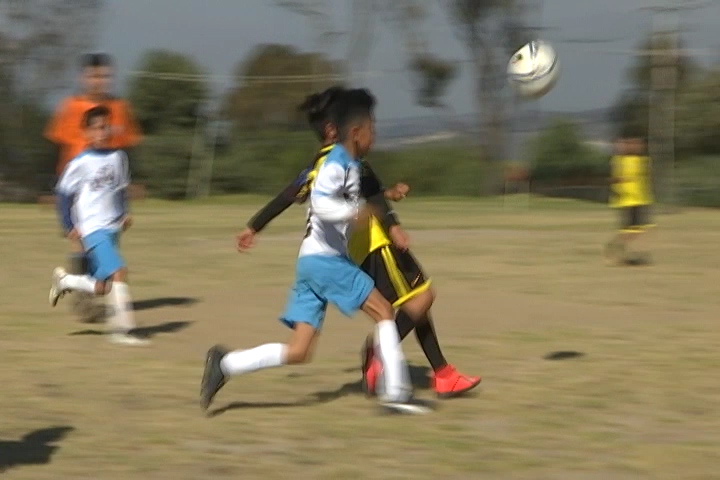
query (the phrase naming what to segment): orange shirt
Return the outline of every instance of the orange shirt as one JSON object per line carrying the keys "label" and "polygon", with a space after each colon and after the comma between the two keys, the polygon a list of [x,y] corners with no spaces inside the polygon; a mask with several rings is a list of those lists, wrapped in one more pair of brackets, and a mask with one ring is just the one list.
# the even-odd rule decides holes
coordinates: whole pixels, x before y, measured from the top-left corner
{"label": "orange shirt", "polygon": [[[100,104],[81,96],[73,96],[66,99],[60,106],[46,128],[44,136],[61,148],[56,170],[58,174],[62,173],[67,163],[83,151],[86,147],[86,143],[82,123],[84,115],[88,110]],[[128,104],[124,100],[111,98],[101,103],[110,109],[110,123],[111,127],[110,148],[121,149],[126,149],[137,145],[141,139],[141,133]]]}

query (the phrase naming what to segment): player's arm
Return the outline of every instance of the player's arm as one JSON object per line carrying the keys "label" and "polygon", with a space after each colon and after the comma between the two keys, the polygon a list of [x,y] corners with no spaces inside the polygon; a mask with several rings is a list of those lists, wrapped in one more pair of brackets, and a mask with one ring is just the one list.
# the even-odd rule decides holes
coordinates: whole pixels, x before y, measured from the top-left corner
{"label": "player's arm", "polygon": [[319,169],[310,197],[312,211],[320,220],[331,223],[340,223],[359,218],[365,213],[364,202],[360,198],[356,199],[344,198],[343,193],[346,187],[347,171],[336,162],[326,163]]}
{"label": "player's arm", "polygon": [[280,193],[257,212],[251,218],[247,223],[246,227],[236,238],[236,247],[240,252],[250,249],[254,244],[255,235],[265,228],[269,223],[295,203],[306,181],[306,175],[307,171],[303,171],[293,182],[283,189]]}
{"label": "player's arm", "polygon": [[265,228],[268,224],[295,203],[297,197],[301,190],[305,176],[304,171],[297,179],[287,186],[275,197],[257,212],[253,216],[247,223],[247,227],[255,233],[259,232]]}
{"label": "player's arm", "polygon": [[72,132],[71,124],[73,116],[72,99],[67,99],[60,105],[48,123],[43,133],[44,137],[56,145],[66,145],[71,144],[75,141],[75,137]]}
{"label": "player's arm", "polygon": [[128,155],[123,151],[119,149],[118,153],[120,156],[120,184],[117,193],[117,198],[119,209],[121,213],[122,223],[122,229],[127,230],[132,224],[132,218],[130,214],[130,202],[129,187],[131,183],[131,179]]}
{"label": "player's arm", "polygon": [[75,197],[78,192],[82,174],[82,170],[80,166],[77,162],[71,162],[66,168],[55,187],[57,214],[64,232],[66,236],[70,237],[75,230],[75,226],[72,217],[72,209]]}
{"label": "player's arm", "polygon": [[400,224],[399,220],[386,199],[385,190],[376,174],[368,164],[364,164],[363,173],[361,180],[361,190],[362,196],[366,199],[368,204],[371,205],[384,229],[389,232],[395,226]]}

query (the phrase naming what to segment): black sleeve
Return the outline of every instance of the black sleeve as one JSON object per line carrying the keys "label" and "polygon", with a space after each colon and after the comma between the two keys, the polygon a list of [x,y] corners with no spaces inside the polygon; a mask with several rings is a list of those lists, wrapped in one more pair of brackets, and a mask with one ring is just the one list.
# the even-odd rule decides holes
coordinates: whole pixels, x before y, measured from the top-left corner
{"label": "black sleeve", "polygon": [[363,163],[363,169],[361,179],[361,194],[371,206],[375,207],[378,213],[378,219],[387,232],[392,226],[399,225],[399,220],[385,198],[384,193],[384,189],[377,176],[367,163]]}
{"label": "black sleeve", "polygon": [[246,225],[256,232],[260,232],[265,226],[282,213],[294,203],[302,187],[296,180],[284,189],[273,199],[255,214]]}

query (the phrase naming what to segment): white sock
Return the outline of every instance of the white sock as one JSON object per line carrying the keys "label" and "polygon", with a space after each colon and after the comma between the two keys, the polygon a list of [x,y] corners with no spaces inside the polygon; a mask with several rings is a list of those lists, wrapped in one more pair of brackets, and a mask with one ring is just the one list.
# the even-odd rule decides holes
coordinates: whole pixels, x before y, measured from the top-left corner
{"label": "white sock", "polygon": [[61,290],[69,290],[86,292],[95,294],[95,290],[96,280],[88,275],[78,275],[68,274],[59,280],[59,286]]}
{"label": "white sock", "polygon": [[409,372],[401,346],[396,324],[393,320],[383,320],[377,324],[376,337],[377,349],[383,365],[383,373],[385,381],[385,390],[384,395],[385,399],[393,401],[405,401],[410,397],[411,391],[409,379]]}
{"label": "white sock", "polygon": [[108,311],[108,324],[112,333],[126,333],[135,328],[136,328],[128,285],[123,282],[114,282],[110,291],[106,298],[106,303]]}
{"label": "white sock", "polygon": [[248,373],[263,369],[277,367],[285,364],[287,346],[283,344],[275,343],[271,344],[266,344],[247,350],[237,350],[229,353],[224,356],[221,361],[221,368],[224,374],[230,376]]}

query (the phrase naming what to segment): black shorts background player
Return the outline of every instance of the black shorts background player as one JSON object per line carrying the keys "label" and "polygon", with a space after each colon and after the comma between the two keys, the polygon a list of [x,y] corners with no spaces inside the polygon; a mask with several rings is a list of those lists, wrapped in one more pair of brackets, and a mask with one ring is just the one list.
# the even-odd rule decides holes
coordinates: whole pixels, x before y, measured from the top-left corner
{"label": "black shorts background player", "polygon": [[[447,362],[442,353],[429,311],[434,300],[434,293],[430,286],[431,282],[409,249],[409,239],[386,200],[401,200],[409,191],[408,185],[400,184],[386,190],[369,164],[364,161],[361,182],[361,192],[366,201],[374,206],[379,215],[370,218],[367,228],[354,230],[350,239],[348,248],[353,261],[372,277],[378,290],[397,309],[396,322],[401,340],[414,330],[418,341],[433,369],[431,384],[439,397],[449,397],[461,394],[477,386],[482,378],[463,375]],[[314,181],[315,173],[333,147],[338,134],[331,120],[333,101],[344,90],[339,87],[333,87],[323,92],[309,96],[299,108],[307,114],[310,126],[322,143],[319,152],[297,178],[251,218],[246,229],[237,236],[237,247],[239,251],[244,251],[254,246],[256,234],[263,230],[271,221],[295,203],[302,203],[306,200]],[[362,351],[363,386],[368,394],[375,394],[377,381],[382,372],[382,365],[375,357],[374,339],[368,336]],[[423,318],[416,324],[410,317]]]}

